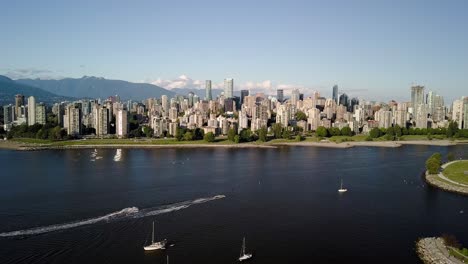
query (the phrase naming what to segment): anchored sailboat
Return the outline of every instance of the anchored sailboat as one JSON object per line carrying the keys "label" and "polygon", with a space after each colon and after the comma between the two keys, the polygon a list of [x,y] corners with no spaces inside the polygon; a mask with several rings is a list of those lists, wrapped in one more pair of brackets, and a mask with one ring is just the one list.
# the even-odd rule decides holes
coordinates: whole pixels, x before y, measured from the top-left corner
{"label": "anchored sailboat", "polygon": [[347,189],[344,189],[343,186],[343,180],[341,180],[341,185],[339,190],[338,191],[338,192],[343,193],[343,192],[347,192]]}
{"label": "anchored sailboat", "polygon": [[240,261],[248,260],[248,259],[252,258],[252,254],[247,254],[246,251],[245,240],[245,236],[243,239],[243,242],[240,255],[239,260]]}
{"label": "anchored sailboat", "polygon": [[165,249],[165,246],[167,242],[167,240],[165,239],[161,241],[155,242],[154,235],[154,220],[153,222],[152,240],[152,241],[150,245],[144,247],[144,250],[148,251],[161,249]]}

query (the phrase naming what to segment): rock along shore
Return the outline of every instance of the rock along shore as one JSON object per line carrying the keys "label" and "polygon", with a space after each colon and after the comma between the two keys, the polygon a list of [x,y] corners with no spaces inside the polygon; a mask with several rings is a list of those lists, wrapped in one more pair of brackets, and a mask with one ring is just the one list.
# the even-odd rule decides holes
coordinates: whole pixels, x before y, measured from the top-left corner
{"label": "rock along shore", "polygon": [[453,256],[450,255],[442,238],[438,237],[431,237],[419,239],[416,243],[416,251],[420,259],[426,264],[463,264],[463,262]]}

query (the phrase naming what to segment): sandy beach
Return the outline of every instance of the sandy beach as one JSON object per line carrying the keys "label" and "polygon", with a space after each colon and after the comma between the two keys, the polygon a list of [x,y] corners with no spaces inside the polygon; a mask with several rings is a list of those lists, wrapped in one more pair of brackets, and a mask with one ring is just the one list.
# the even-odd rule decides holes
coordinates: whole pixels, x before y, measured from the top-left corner
{"label": "sandy beach", "polygon": [[139,143],[131,144],[85,144],[63,145],[45,144],[25,143],[8,140],[2,140],[0,143],[0,149],[21,150],[34,150],[57,149],[79,149],[102,148],[156,148],[160,149],[175,148],[275,148],[283,146],[319,147],[332,148],[341,148],[343,149],[355,147],[382,147],[391,148],[400,147],[404,145],[417,145],[440,146],[453,146],[459,144],[467,144],[467,142],[461,142],[445,140],[419,141],[352,141],[339,143],[329,142],[310,142],[306,141],[298,142],[289,142],[273,143],[269,142],[263,143],[252,143],[230,144],[203,143],[185,144],[143,144]]}

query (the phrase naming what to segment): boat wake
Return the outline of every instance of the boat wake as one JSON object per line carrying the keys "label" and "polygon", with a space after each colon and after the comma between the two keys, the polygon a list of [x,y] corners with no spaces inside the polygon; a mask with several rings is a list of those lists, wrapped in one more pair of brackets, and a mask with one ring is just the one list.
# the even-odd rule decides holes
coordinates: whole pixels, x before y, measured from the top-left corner
{"label": "boat wake", "polygon": [[131,207],[99,217],[73,222],[33,228],[21,230],[0,233],[0,237],[30,236],[68,229],[88,225],[104,222],[105,223],[132,218],[139,218],[163,214],[185,209],[193,205],[200,204],[220,199],[225,198],[225,195],[217,195],[212,197],[196,199],[163,206],[151,208],[147,208],[140,210],[136,207]]}

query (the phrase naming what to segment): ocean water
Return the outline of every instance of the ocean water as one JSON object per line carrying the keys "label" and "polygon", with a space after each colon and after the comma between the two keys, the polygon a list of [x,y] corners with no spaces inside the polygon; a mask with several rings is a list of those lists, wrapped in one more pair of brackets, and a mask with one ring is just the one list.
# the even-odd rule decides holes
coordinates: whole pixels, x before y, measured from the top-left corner
{"label": "ocean water", "polygon": [[[243,236],[247,241],[247,250],[254,254],[253,263],[420,263],[414,251],[414,244],[417,238],[448,233],[456,235],[462,243],[468,246],[468,197],[444,192],[426,185],[421,176],[425,160],[435,151],[467,157],[468,146],[441,147],[427,146],[405,146],[400,148],[369,148],[334,149],[310,147],[283,147],[276,149],[145,149],[52,150],[28,152],[0,150],[0,263],[165,263],[168,254],[172,263],[235,263],[239,255]],[[156,224],[156,238],[168,238],[170,246],[164,251],[145,252],[142,247],[151,240],[151,227],[154,220]],[[337,192],[341,179],[348,191],[342,195]]]}

